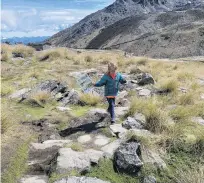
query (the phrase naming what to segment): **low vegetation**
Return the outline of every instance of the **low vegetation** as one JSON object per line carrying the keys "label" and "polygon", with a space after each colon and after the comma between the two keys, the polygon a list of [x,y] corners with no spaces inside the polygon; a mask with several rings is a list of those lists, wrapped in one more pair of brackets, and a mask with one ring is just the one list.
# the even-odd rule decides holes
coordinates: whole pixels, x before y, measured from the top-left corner
{"label": "low vegetation", "polygon": [[95,95],[91,94],[82,94],[80,97],[80,101],[86,105],[95,106],[99,104],[102,100],[100,96]]}

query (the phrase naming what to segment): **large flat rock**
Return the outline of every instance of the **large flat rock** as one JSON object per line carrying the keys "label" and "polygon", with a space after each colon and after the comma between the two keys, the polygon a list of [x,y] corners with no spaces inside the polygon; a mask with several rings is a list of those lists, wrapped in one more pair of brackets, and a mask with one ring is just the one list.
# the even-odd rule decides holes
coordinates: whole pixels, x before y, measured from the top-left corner
{"label": "large flat rock", "polygon": [[59,155],[57,159],[57,161],[56,172],[61,174],[66,173],[73,170],[78,170],[76,171],[82,172],[88,170],[91,166],[93,164],[97,164],[100,158],[102,158],[104,155],[105,154],[101,151],[99,151],[91,149],[86,150],[83,152],[79,152],[75,151],[70,148],[61,148],[59,151]]}
{"label": "large flat rock", "polygon": [[88,177],[77,177],[73,176],[73,177],[64,178],[60,180],[53,182],[56,183],[109,183],[111,182],[101,180],[96,178]]}
{"label": "large flat rock", "polygon": [[20,183],[48,183],[48,177],[43,175],[28,175],[26,176],[21,179],[20,178]]}

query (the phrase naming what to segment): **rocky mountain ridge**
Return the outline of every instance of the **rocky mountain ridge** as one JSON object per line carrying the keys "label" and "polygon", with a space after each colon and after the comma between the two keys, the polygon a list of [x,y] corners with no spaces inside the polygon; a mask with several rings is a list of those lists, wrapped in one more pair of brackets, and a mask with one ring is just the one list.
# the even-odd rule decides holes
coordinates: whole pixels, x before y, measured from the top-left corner
{"label": "rocky mountain ridge", "polygon": [[70,28],[64,30],[56,34],[45,42],[55,46],[61,46],[77,48],[85,48],[90,41],[103,29],[112,24],[127,17],[144,14],[164,12],[168,11],[177,10],[179,11],[191,8],[198,8],[203,4],[203,0],[194,0],[190,1],[184,0],[153,0],[116,0],[115,2],[107,7],[92,14],[86,17],[78,23],[74,25]]}

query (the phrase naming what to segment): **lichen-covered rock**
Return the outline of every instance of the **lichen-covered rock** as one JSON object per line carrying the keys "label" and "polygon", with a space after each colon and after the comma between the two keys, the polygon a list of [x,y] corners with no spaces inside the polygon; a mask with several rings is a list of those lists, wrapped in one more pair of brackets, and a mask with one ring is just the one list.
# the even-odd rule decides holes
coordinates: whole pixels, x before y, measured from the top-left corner
{"label": "lichen-covered rock", "polygon": [[26,176],[20,179],[20,183],[48,183],[48,177],[44,175],[26,175]]}
{"label": "lichen-covered rock", "polygon": [[123,144],[115,151],[114,158],[114,164],[116,167],[120,172],[124,172],[131,175],[137,175],[138,171],[140,170],[143,165],[143,164],[140,158],[141,154],[140,144],[136,142],[128,142]]}
{"label": "lichen-covered rock", "polygon": [[100,158],[102,158],[104,154],[102,151],[99,151],[91,149],[86,150],[83,152],[79,152],[75,151],[70,148],[61,148],[59,151],[59,155],[57,158],[56,172],[61,174],[73,171],[74,170],[78,171],[79,172],[85,172],[89,170],[92,164],[97,164]]}
{"label": "lichen-covered rock", "polygon": [[153,78],[151,74],[147,73],[143,73],[139,75],[138,78],[138,85],[142,85],[155,84],[155,80]]}
{"label": "lichen-covered rock", "polygon": [[134,128],[138,129],[142,129],[143,127],[143,125],[139,122],[141,121],[138,121],[135,119],[131,117],[128,117],[122,124],[123,127],[127,129],[134,129]]}
{"label": "lichen-covered rock", "polygon": [[155,177],[153,176],[148,176],[144,178],[143,183],[156,183],[157,182]]}

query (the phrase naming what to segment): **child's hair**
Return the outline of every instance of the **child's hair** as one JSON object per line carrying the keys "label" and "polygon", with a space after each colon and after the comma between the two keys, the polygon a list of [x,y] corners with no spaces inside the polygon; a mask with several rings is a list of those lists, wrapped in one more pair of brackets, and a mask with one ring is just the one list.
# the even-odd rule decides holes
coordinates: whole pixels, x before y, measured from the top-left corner
{"label": "child's hair", "polygon": [[108,65],[108,73],[113,72],[115,72],[117,69],[117,65],[111,62],[109,62]]}

